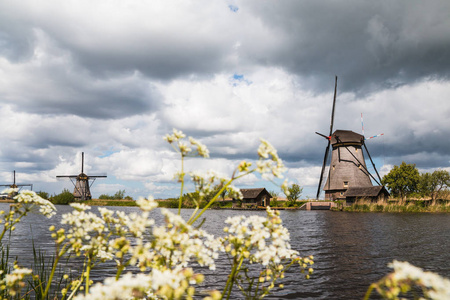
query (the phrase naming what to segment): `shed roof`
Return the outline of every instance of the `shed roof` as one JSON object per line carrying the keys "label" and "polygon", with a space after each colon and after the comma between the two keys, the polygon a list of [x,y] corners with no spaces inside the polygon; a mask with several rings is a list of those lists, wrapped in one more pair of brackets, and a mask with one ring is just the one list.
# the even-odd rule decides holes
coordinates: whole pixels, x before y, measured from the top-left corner
{"label": "shed roof", "polygon": [[347,197],[376,197],[380,195],[383,191],[386,195],[389,195],[389,193],[385,188],[384,186],[372,186],[370,187],[349,187],[346,192],[345,195]]}
{"label": "shed roof", "polygon": [[243,196],[243,198],[256,198],[262,193],[266,193],[270,195],[270,193],[264,188],[251,188],[249,189],[240,189],[241,192]]}

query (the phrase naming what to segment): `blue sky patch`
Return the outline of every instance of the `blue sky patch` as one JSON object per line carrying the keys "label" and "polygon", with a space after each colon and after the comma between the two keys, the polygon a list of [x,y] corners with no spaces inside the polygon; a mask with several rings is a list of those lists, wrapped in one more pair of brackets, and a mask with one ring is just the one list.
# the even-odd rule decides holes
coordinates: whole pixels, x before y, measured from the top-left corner
{"label": "blue sky patch", "polygon": [[237,12],[239,9],[237,6],[229,4],[231,5],[228,6],[229,8],[232,12]]}
{"label": "blue sky patch", "polygon": [[235,73],[230,79],[232,85],[235,86],[240,85],[238,84],[244,83],[248,85],[252,84],[252,82],[250,80],[246,79],[244,75],[243,74],[239,74]]}

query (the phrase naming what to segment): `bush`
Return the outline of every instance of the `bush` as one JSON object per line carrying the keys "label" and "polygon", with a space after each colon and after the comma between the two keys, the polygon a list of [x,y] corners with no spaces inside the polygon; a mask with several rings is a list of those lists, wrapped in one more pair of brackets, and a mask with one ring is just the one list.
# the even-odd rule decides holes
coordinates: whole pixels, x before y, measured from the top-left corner
{"label": "bush", "polygon": [[125,190],[119,190],[113,195],[112,196],[107,194],[101,194],[99,197],[99,199],[104,200],[120,200],[124,199],[129,200],[133,200],[133,198],[129,196],[125,196]]}
{"label": "bush", "polygon": [[49,198],[49,194],[47,192],[39,191],[35,193],[37,194],[37,195],[44,199],[48,200]]}
{"label": "bush", "polygon": [[52,196],[49,200],[54,204],[68,204],[75,201],[74,195],[67,189],[64,189],[60,194]]}

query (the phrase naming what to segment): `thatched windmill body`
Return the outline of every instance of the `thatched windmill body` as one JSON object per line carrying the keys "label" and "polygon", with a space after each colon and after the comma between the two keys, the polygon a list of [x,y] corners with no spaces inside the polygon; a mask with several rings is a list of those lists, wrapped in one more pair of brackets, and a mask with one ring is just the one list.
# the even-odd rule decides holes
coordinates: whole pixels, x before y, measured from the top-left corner
{"label": "thatched windmill body", "polygon": [[84,152],[82,152],[81,174],[75,175],[60,175],[55,177],[60,178],[69,178],[74,185],[74,190],[73,194],[76,200],[88,200],[92,198],[90,188],[94,182],[98,178],[106,178],[106,175],[89,175],[89,176],[84,173]]}
{"label": "thatched windmill body", "polygon": [[[328,144],[326,148],[316,198],[319,199],[326,166],[331,148],[331,159],[326,182],[323,188],[326,200],[333,200],[345,198],[345,193],[350,187],[355,188],[373,187],[371,178],[380,185],[380,177],[365,144],[365,139],[363,135],[347,130],[337,130],[333,132],[334,115],[336,99],[337,77],[336,78],[335,89],[333,101],[330,129],[329,135],[317,133],[328,140]],[[366,166],[363,150],[364,149],[371,162],[379,180],[370,174]]]}

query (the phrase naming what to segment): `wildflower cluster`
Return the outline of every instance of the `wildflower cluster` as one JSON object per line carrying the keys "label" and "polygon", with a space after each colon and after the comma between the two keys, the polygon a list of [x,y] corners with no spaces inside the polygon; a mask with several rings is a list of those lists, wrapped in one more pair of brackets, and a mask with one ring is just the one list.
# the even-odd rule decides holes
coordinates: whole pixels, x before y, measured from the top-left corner
{"label": "wildflower cluster", "polygon": [[[0,280],[0,290],[8,290],[10,296],[15,296],[19,294],[20,294],[21,289],[25,286],[25,282],[24,281],[25,277],[32,274],[32,270],[30,269],[24,268],[20,268],[15,262],[14,267],[12,272],[8,274],[5,274],[3,280]],[[4,275],[1,272],[0,275]]]}
{"label": "wildflower cluster", "polygon": [[165,209],[160,209],[165,218],[165,224],[152,227],[151,241],[146,241],[142,239],[138,239],[134,247],[127,245],[128,252],[131,256],[130,260],[130,264],[138,266],[143,271],[148,268],[164,270],[169,269],[175,269],[181,267],[185,268],[193,259],[200,265],[207,266],[211,269],[215,269],[215,260],[218,256],[219,245],[212,235],[207,234],[205,231],[194,228],[178,215],[176,215]]}
{"label": "wildflower cluster", "polygon": [[51,202],[40,197],[35,192],[26,190],[19,193],[17,188],[11,188],[3,191],[2,193],[12,195],[15,203],[10,206],[10,212],[0,211],[0,224],[4,224],[3,230],[0,236],[0,241],[1,241],[5,233],[10,230],[12,231],[16,230],[14,225],[20,222],[21,218],[25,216],[30,212],[37,210],[42,214],[48,218],[51,218],[56,212],[56,208]]}
{"label": "wildflower cluster", "polygon": [[[202,157],[209,158],[209,151],[205,145],[191,137],[189,137],[189,141],[190,145],[182,140],[187,136],[182,132],[178,130],[174,129],[171,135],[167,134],[163,139],[173,145],[174,149],[178,152],[184,157],[190,154],[194,155],[197,154]],[[195,147],[195,152],[193,151],[191,147]]]}
{"label": "wildflower cluster", "polygon": [[192,182],[194,183],[195,189],[199,194],[200,199],[208,198],[211,198],[217,194],[222,189],[222,193],[227,192],[230,197],[238,199],[242,199],[242,194],[239,189],[230,184],[226,185],[232,179],[219,176],[219,175],[212,171],[210,171],[205,174],[202,174],[198,172],[191,172],[190,175]]}
{"label": "wildflower cluster", "polygon": [[128,273],[117,280],[114,278],[107,278],[103,283],[98,283],[93,286],[89,295],[78,295],[74,300],[82,300],[86,299],[95,300],[103,300],[154,299],[192,299],[195,289],[190,285],[195,283],[198,284],[203,281],[203,276],[193,273],[192,269],[187,269],[167,270],[161,271],[155,268],[151,273],[147,274],[142,273],[134,275]]}
{"label": "wildflower cluster", "polygon": [[395,270],[383,278],[378,282],[371,285],[366,294],[365,299],[369,299],[371,293],[374,288],[384,299],[399,299],[399,295],[406,295],[416,287],[420,289],[423,295],[420,299],[450,299],[450,280],[442,277],[437,274],[431,272],[427,272],[406,262],[400,262],[395,260],[387,266],[389,266]]}
{"label": "wildflower cluster", "polygon": [[[234,272],[229,276],[230,286],[230,290],[233,283],[236,283],[240,290],[248,297],[254,296],[263,297],[268,294],[275,285],[276,281],[284,277],[284,272],[291,266],[297,262],[303,272],[308,266],[313,264],[313,257],[305,258],[300,257],[298,252],[291,249],[289,241],[290,239],[288,230],[283,226],[279,213],[267,208],[267,217],[254,216],[246,217],[243,216],[231,217],[224,221],[230,226],[223,229],[228,235],[220,239],[232,263]],[[252,264],[259,264],[262,268],[256,278],[251,276],[251,269],[245,262]],[[308,273],[312,273],[312,268],[308,268]],[[230,292],[225,289],[224,294]]]}

